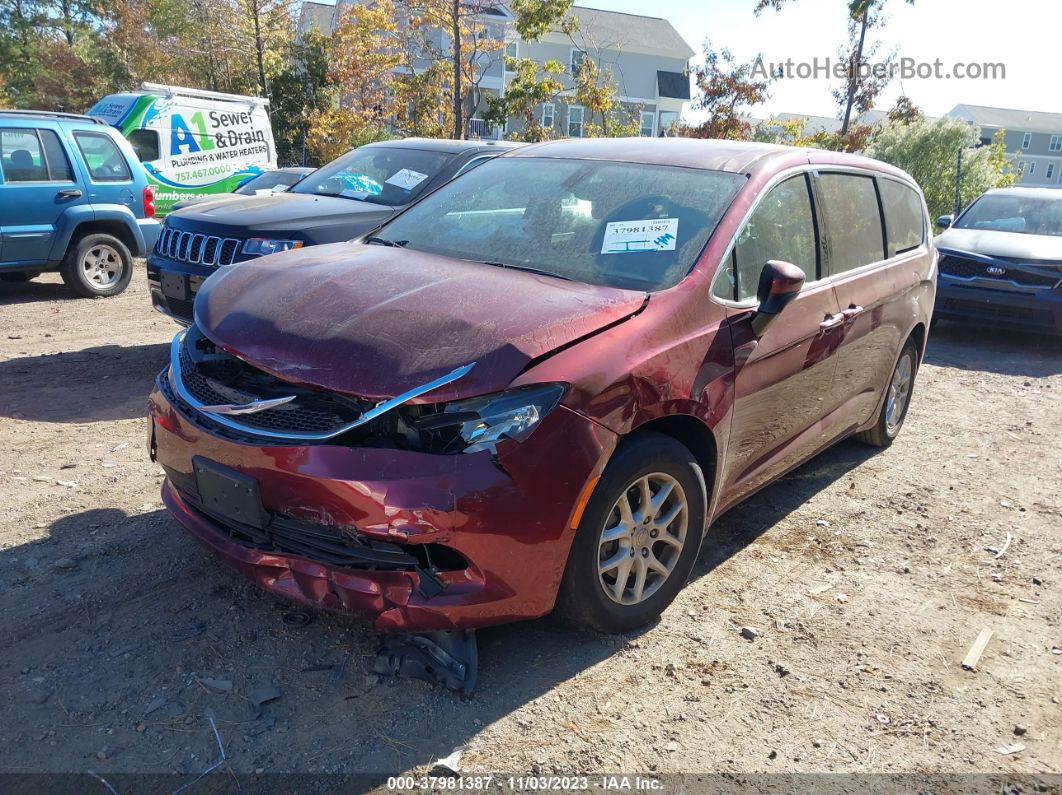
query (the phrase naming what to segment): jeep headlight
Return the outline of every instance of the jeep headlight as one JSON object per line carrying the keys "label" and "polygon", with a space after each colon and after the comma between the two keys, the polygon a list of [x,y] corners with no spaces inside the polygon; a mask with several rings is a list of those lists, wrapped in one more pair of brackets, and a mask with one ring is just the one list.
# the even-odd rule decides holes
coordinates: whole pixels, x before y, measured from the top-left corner
{"label": "jeep headlight", "polygon": [[250,238],[245,241],[242,250],[243,254],[263,256],[302,247],[303,241],[260,238]]}

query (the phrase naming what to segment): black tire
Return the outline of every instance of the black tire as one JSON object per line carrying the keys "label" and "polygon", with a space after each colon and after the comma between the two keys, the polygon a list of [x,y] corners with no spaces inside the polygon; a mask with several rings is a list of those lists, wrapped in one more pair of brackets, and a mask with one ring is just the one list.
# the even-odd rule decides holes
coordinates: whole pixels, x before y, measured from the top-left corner
{"label": "black tire", "polygon": [[40,274],[39,272],[17,271],[0,272],[0,281],[11,283],[23,283],[28,282]]}
{"label": "black tire", "polygon": [[[125,244],[116,237],[106,234],[89,234],[72,242],[62,263],[60,272],[65,284],[81,297],[109,297],[119,294],[125,290],[131,280],[133,270],[131,254]],[[105,278],[94,280],[86,270],[86,257],[95,256],[94,251],[102,255],[96,259],[105,263],[104,272],[113,265],[115,269],[113,279],[108,271]]]}
{"label": "black tire", "polygon": [[[580,627],[607,633],[627,632],[650,623],[666,608],[685,585],[698,555],[703,537],[707,504],[707,492],[703,472],[689,449],[670,436],[647,432],[635,435],[621,445],[608,464],[585,509],[575,536],[558,596],[556,610],[561,617]],[[647,475],[651,495],[659,496],[660,490],[652,491],[652,477],[661,476],[671,478],[685,497],[685,530],[681,547],[661,540],[661,533],[678,532],[677,525],[683,514],[648,540],[649,525],[639,525],[629,541],[603,542],[602,535],[607,523],[618,518],[617,501],[626,493],[635,519],[641,514],[639,481]],[[625,596],[629,583],[637,584],[637,567],[647,567],[650,554],[654,563],[673,564],[666,576],[656,571],[644,575],[642,582],[647,585],[651,576],[657,578],[655,587],[644,600],[624,605],[606,593],[606,579],[611,579],[613,594],[626,560],[621,543],[629,551],[646,549],[643,544],[648,544],[649,553],[641,555],[636,551],[624,579],[620,595]],[[603,574],[598,570],[602,557],[623,559],[618,567]],[[661,507],[662,515],[674,510],[679,493],[673,488]],[[638,565],[639,556],[647,563]]]}
{"label": "black tire", "polygon": [[[919,363],[918,347],[913,339],[909,339],[902,349],[889,381],[876,424],[871,429],[858,433],[856,439],[869,445],[882,448],[890,446],[901,430],[907,414],[913,394]],[[899,415],[890,424],[889,417],[892,408],[891,391],[893,382],[906,360],[910,368],[909,383]]]}

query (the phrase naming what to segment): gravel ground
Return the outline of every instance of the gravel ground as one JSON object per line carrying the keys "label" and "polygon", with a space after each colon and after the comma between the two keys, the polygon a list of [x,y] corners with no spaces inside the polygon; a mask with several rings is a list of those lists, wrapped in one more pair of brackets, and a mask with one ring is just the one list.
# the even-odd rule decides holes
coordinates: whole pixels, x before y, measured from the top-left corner
{"label": "gravel ground", "polygon": [[[226,745],[228,775],[266,772],[424,772],[435,759],[463,747],[461,768],[470,773],[899,771],[1034,774],[1062,771],[1062,342],[942,324],[932,336],[906,427],[896,444],[881,453],[848,441],[819,456],[722,518],[710,532],[691,583],[657,625],[626,637],[579,634],[549,619],[480,632],[481,685],[469,702],[420,682],[380,680],[369,672],[376,643],[371,631],[342,617],[317,616],[304,627],[285,623],[285,607],[214,562],[161,511],[159,469],[146,458],[145,396],[176,326],[150,309],[142,268],[125,295],[103,300],[74,299],[53,274],[26,285],[0,284],[0,479],[4,494],[0,534],[0,771],[200,772],[216,757],[209,713]],[[976,672],[963,671],[959,662],[984,626],[995,632]]]}

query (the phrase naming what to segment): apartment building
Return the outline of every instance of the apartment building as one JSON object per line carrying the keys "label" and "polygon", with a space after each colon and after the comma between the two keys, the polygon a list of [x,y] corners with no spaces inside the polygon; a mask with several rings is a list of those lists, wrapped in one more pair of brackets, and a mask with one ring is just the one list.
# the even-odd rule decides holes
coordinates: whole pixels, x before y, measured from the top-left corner
{"label": "apartment building", "polygon": [[[540,123],[554,130],[554,137],[582,137],[590,120],[587,110],[574,102],[572,76],[584,59],[593,59],[602,74],[611,74],[621,104],[638,123],[641,136],[663,135],[678,120],[691,97],[688,63],[695,52],[666,19],[574,6],[572,12],[578,22],[578,31],[571,35],[554,30],[535,42],[522,41],[515,31],[515,18],[505,4],[488,5],[481,14],[483,32],[502,45],[480,55],[476,90],[471,93],[466,107],[469,137],[500,138],[522,126],[522,120],[511,118],[504,128],[490,128],[482,119],[490,95],[503,95],[512,74],[505,69],[504,56],[529,58],[541,64],[553,59],[567,68],[560,78],[565,87],[555,100],[538,107]],[[304,1],[301,9],[300,32],[315,26],[324,33],[333,31],[345,7],[356,0],[341,0],[335,5]],[[435,31],[442,44],[446,32]]]}
{"label": "apartment building", "polygon": [[1037,187],[1062,187],[1062,113],[1052,113],[999,108],[959,103],[948,115],[976,125],[980,128],[981,142],[987,146],[998,129],[1005,130],[1006,151],[1015,157],[1020,174],[1019,185]]}

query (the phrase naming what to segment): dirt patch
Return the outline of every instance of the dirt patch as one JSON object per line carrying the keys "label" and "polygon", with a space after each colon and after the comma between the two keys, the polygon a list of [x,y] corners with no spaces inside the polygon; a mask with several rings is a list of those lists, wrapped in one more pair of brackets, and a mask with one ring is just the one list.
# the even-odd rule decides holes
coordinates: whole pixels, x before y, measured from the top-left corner
{"label": "dirt patch", "polygon": [[[692,582],[658,624],[632,636],[581,635],[549,619],[482,632],[480,688],[471,702],[415,682],[390,683],[369,673],[376,640],[363,626],[324,615],[301,628],[285,624],[283,606],[215,563],[160,510],[160,472],[146,457],[145,397],[176,326],[151,310],[142,269],[127,292],[114,300],[72,300],[52,274],[27,285],[0,285],[0,477],[4,495],[0,526],[0,771],[197,772],[214,760],[215,742],[205,715],[214,714],[235,772],[399,772],[423,769],[461,745],[469,772],[867,771],[1042,772],[1062,770],[1062,646],[1062,346],[1049,340],[943,326],[933,334],[907,426],[897,444],[883,452],[843,442],[729,513],[710,532]],[[975,674],[959,668],[966,650],[986,625],[996,632]],[[1018,739],[1026,750],[1006,756],[994,750]],[[747,625],[759,632],[750,642],[738,632]]]}

